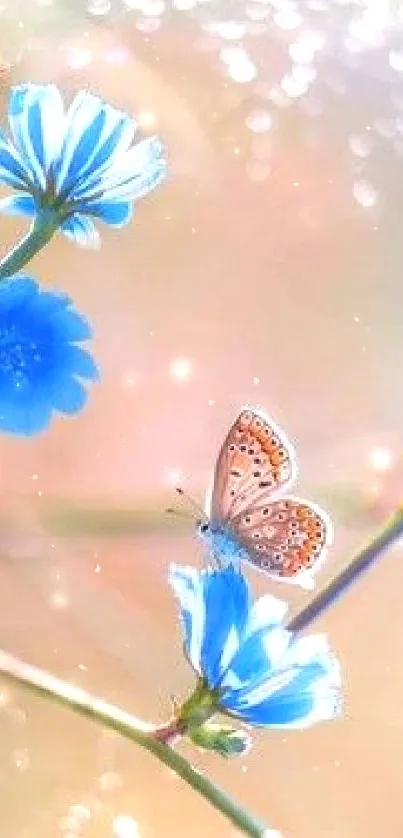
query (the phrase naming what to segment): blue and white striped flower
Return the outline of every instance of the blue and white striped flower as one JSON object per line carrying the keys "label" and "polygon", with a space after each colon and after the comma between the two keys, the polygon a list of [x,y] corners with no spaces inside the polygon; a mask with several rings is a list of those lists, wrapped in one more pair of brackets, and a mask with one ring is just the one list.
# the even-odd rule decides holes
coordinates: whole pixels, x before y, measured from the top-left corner
{"label": "blue and white striped flower", "polygon": [[121,227],[131,219],[133,201],[146,195],[163,181],[166,173],[166,165],[160,140],[155,136],[139,140],[137,123],[126,114],[105,103],[98,97],[86,91],[79,92],[66,110],[57,86],[26,84],[14,88],[11,93],[8,112],[10,136],[0,133],[0,183],[18,190],[18,194],[0,201],[0,210],[12,214],[22,214],[33,217],[41,213],[51,220],[55,220],[64,234],[81,245],[98,245],[98,235],[92,218],[98,218],[112,226]]}
{"label": "blue and white striped flower", "polygon": [[248,583],[240,572],[231,567],[224,569],[198,571],[192,568],[173,565],[170,572],[170,582],[180,602],[184,634],[185,653],[194,670],[217,697],[217,709],[237,717],[247,724],[263,727],[302,729],[335,716],[339,711],[340,671],[338,662],[331,652],[324,635],[314,635],[301,638],[295,636],[282,625],[287,608],[286,604],[269,595],[252,602]]}

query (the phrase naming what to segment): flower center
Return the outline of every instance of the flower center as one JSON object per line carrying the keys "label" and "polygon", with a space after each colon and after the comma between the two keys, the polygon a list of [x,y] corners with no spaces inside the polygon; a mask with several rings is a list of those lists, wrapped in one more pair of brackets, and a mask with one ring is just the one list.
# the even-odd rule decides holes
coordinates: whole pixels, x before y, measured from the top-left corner
{"label": "flower center", "polygon": [[12,376],[15,382],[17,387],[30,377],[35,369],[43,359],[43,355],[35,341],[18,333],[15,326],[11,326],[0,330],[0,371],[3,375]]}

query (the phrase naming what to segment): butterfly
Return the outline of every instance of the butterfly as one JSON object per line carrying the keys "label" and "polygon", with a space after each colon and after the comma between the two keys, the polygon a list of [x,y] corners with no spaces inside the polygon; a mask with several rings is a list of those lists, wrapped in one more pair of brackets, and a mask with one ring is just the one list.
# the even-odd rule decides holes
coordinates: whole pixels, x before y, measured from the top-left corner
{"label": "butterfly", "polygon": [[297,476],[295,450],[284,433],[272,420],[259,411],[246,407],[241,412],[232,425],[222,445],[216,464],[211,492],[207,496],[205,515],[198,520],[198,531],[207,545],[211,557],[221,566],[245,561],[271,578],[300,585],[307,589],[314,587],[313,575],[323,563],[332,540],[332,524],[326,513],[315,505],[286,493]]}

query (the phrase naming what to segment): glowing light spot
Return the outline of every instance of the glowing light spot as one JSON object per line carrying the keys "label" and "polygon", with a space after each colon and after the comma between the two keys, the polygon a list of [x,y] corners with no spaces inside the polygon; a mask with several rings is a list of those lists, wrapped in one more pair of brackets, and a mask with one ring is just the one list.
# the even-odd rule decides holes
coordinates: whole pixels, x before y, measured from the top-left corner
{"label": "glowing light spot", "polygon": [[264,133],[268,131],[272,128],[273,121],[271,116],[269,112],[265,110],[261,109],[256,109],[249,114],[246,119],[246,125],[252,132],[257,133]]}
{"label": "glowing light spot", "polygon": [[77,832],[80,828],[80,822],[75,816],[69,815],[59,819],[58,824],[59,829],[62,833],[64,838],[66,838],[66,832],[68,836],[72,834],[76,837]]}
{"label": "glowing light spot", "polygon": [[141,17],[136,20],[136,27],[140,32],[147,33],[151,33],[156,31],[160,28],[161,24],[161,20],[158,18],[151,18]]}
{"label": "glowing light spot", "polygon": [[315,54],[314,49],[308,44],[302,41],[298,41],[289,45],[289,54],[291,59],[296,62],[301,63],[310,63],[314,60]]}
{"label": "glowing light spot", "polygon": [[160,17],[161,14],[163,14],[166,8],[166,4],[164,0],[142,0],[141,4],[141,8],[142,14],[148,17]]}
{"label": "glowing light spot", "polygon": [[111,10],[112,5],[111,0],[90,0],[87,5],[88,12],[95,16],[102,16],[108,14]]}
{"label": "glowing light spot", "polygon": [[170,366],[170,374],[172,378],[178,382],[184,382],[188,381],[191,376],[192,372],[192,366],[191,362],[187,359],[183,358],[179,358],[173,360]]}
{"label": "glowing light spot", "polygon": [[215,403],[216,402],[212,399],[211,398],[208,402],[208,406],[210,406],[210,407],[214,405]]}
{"label": "glowing light spot", "polygon": [[362,158],[367,158],[370,154],[372,150],[373,146],[372,140],[368,134],[363,135],[351,135],[348,142],[350,149],[355,156]]}
{"label": "glowing light spot", "polygon": [[165,481],[172,486],[176,486],[180,485],[183,480],[183,476],[182,472],[178,469],[166,469],[164,473],[165,477]]}
{"label": "glowing light spot", "polygon": [[244,61],[246,62],[233,63],[229,65],[227,71],[230,78],[234,81],[238,83],[247,83],[251,81],[255,78],[257,74],[257,70],[254,64],[250,61]]}
{"label": "glowing light spot", "polygon": [[30,767],[30,760],[29,753],[27,749],[23,749],[21,750],[17,750],[12,753],[12,761],[16,768],[22,773],[26,772]]}
{"label": "glowing light spot", "polygon": [[2,689],[0,693],[0,709],[4,707],[8,706],[11,700],[9,692],[8,694],[5,689]]}
{"label": "glowing light spot", "polygon": [[372,208],[377,202],[378,196],[377,192],[370,182],[363,179],[359,179],[354,182],[353,187],[353,196],[356,202],[365,208]]}
{"label": "glowing light spot", "polygon": [[171,0],[171,4],[173,8],[175,8],[180,11],[188,11],[193,8],[197,5],[197,0]]}
{"label": "glowing light spot", "polygon": [[89,65],[93,59],[93,53],[90,49],[84,48],[78,48],[71,51],[68,56],[67,60],[67,64],[71,69],[75,69],[79,70]]}
{"label": "glowing light spot", "polygon": [[392,69],[399,73],[403,73],[403,50],[391,50],[389,54],[389,63]]}
{"label": "glowing light spot", "polygon": [[138,825],[136,821],[132,817],[124,815],[120,815],[113,819],[113,833],[116,838],[138,838],[139,834]]}
{"label": "glowing light spot", "polygon": [[68,607],[69,603],[69,598],[66,592],[59,591],[55,591],[50,598],[50,605],[56,609],[63,609]]}
{"label": "glowing light spot", "polygon": [[287,108],[292,104],[292,100],[279,85],[275,85],[269,90],[267,97],[276,107],[281,108]]}
{"label": "glowing light spot", "polygon": [[372,450],[369,455],[369,460],[370,464],[375,471],[382,472],[389,470],[392,465],[393,461],[393,456],[391,450],[384,448],[380,447]]}
{"label": "glowing light spot", "polygon": [[36,481],[37,479],[38,481],[38,476],[39,478],[38,474],[34,473],[36,474],[33,474],[31,479]]}
{"label": "glowing light spot", "polygon": [[150,130],[155,128],[157,121],[156,115],[153,111],[149,110],[144,110],[139,112],[137,116],[137,121],[143,130]]}
{"label": "glowing light spot", "polygon": [[127,62],[130,56],[129,51],[123,47],[117,46],[108,50],[105,54],[104,58],[105,62],[115,65],[121,65]]}
{"label": "glowing light spot", "polygon": [[248,82],[252,81],[257,76],[257,69],[246,52],[242,47],[224,47],[220,53],[220,58],[227,66],[227,71],[232,80],[239,83]]}
{"label": "glowing light spot", "polygon": [[389,21],[388,13],[381,3],[372,3],[365,10],[362,15],[358,16],[349,23],[348,30],[353,41],[350,45],[353,49],[368,46],[378,46],[383,45],[385,30],[388,25]]}
{"label": "glowing light spot", "polygon": [[292,30],[298,28],[302,21],[300,13],[298,12],[295,4],[291,2],[285,2],[278,11],[274,14],[274,22],[280,29],[287,30]]}
{"label": "glowing light spot", "polygon": [[220,21],[216,22],[213,22],[204,27],[208,31],[212,34],[218,35],[220,37],[224,40],[238,40],[244,37],[246,31],[246,27],[244,23],[235,21]]}
{"label": "glowing light spot", "polygon": [[258,385],[260,381],[259,377],[255,376],[253,379],[253,383],[256,385]]}
{"label": "glowing light spot", "polygon": [[99,787],[102,792],[113,792],[117,790],[123,786],[123,781],[121,775],[116,772],[104,772],[99,778],[98,783]]}
{"label": "glowing light spot", "polygon": [[68,811],[68,816],[76,819],[79,823],[83,825],[89,822],[91,819],[92,814],[90,808],[80,803],[71,805]]}
{"label": "glowing light spot", "polygon": [[309,83],[306,79],[299,77],[293,72],[285,75],[282,79],[280,83],[282,89],[287,96],[291,98],[297,98],[304,95],[307,91],[309,87]]}

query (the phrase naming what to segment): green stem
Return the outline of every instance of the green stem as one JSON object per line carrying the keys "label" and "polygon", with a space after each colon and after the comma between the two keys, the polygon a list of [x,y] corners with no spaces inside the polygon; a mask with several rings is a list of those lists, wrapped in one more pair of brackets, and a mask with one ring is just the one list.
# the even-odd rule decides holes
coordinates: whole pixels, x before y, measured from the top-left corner
{"label": "green stem", "polygon": [[[253,838],[274,838],[278,834],[273,832],[246,810],[223,790],[196,769],[170,746],[183,732],[178,725],[178,720],[174,720],[165,725],[158,727],[145,723],[116,707],[86,692],[23,662],[4,652],[0,652],[0,677],[25,687],[38,696],[45,697],[84,716],[120,733],[124,737],[150,752],[179,776],[231,821],[239,830]],[[403,532],[403,506],[395,514],[365,548],[360,551],[350,563],[310,604],[291,620],[288,627],[295,631],[300,631],[308,626],[366,571]],[[189,711],[193,708],[193,695],[186,705]],[[203,696],[203,684],[199,683],[197,690]]]}
{"label": "green stem", "polygon": [[7,253],[0,262],[0,281],[16,273],[28,262],[32,259],[34,255],[48,243],[57,229],[60,225],[60,218],[57,217],[56,213],[45,210],[37,214],[33,222],[29,231],[12,250]]}
{"label": "green stem", "polygon": [[[24,686],[36,695],[47,698],[58,704],[68,708],[113,730],[151,753],[180,777],[207,800],[245,834],[257,838],[274,838],[277,834],[266,827],[263,823],[248,812],[235,800],[203,774],[197,770],[184,758],[161,740],[165,738],[161,734],[167,727],[159,728],[144,722],[99,698],[92,696],[87,692],[23,662],[0,650],[0,675],[8,681]],[[170,726],[170,739],[172,735],[172,727]]]}
{"label": "green stem", "polygon": [[287,627],[292,631],[299,632],[305,629],[336,601],[366,570],[380,558],[385,551],[398,537],[403,535],[403,507],[400,507],[377,535],[361,550],[357,554],[349,564],[301,611],[290,621]]}

